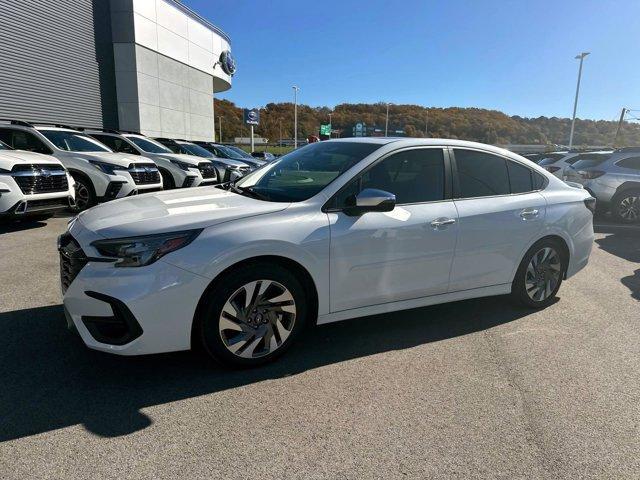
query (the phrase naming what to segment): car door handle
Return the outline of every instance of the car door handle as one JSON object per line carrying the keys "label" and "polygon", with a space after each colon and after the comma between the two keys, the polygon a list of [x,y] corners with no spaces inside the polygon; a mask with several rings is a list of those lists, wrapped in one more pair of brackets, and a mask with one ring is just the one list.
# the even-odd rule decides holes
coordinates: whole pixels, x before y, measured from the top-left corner
{"label": "car door handle", "polygon": [[441,218],[436,219],[431,222],[430,223],[431,226],[436,229],[442,226],[446,226],[448,225],[455,224],[457,220],[450,218],[441,217]]}
{"label": "car door handle", "polygon": [[524,219],[533,218],[538,216],[540,212],[536,209],[526,209],[521,211],[520,216]]}

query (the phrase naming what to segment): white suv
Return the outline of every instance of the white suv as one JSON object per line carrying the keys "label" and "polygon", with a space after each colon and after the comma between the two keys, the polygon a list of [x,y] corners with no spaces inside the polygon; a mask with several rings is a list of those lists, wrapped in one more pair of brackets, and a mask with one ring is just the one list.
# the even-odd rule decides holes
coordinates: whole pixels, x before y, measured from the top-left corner
{"label": "white suv", "polygon": [[55,212],[75,205],[75,198],[74,181],[60,162],[54,158],[31,152],[14,150],[0,141],[0,218],[13,217],[47,218]]}
{"label": "white suv", "polygon": [[33,125],[19,120],[4,120],[0,125],[0,139],[14,148],[50,155],[58,159],[67,169],[75,181],[76,195],[76,210],[83,210],[101,202],[146,192],[162,189],[162,179],[155,164],[150,161],[141,161],[137,157],[115,153],[103,144],[85,134],[66,126],[58,125]]}
{"label": "white suv", "polygon": [[164,189],[183,188],[201,186],[218,183],[219,177],[218,173],[210,162],[187,155],[176,154],[160,143],[139,133],[121,132],[113,130],[89,130],[85,132],[94,138],[107,145],[115,151],[132,155],[139,155],[150,159],[155,162],[162,176]]}

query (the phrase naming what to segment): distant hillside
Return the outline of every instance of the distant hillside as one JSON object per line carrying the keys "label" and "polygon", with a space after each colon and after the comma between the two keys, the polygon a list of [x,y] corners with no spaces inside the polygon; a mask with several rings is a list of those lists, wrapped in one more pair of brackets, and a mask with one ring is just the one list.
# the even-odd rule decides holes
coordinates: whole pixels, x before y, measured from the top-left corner
{"label": "distant hillside", "polygon": [[[511,117],[499,111],[474,108],[427,108],[415,105],[391,105],[389,116],[389,131],[404,130],[408,136],[425,137],[425,122],[428,126],[428,136],[470,140],[493,144],[568,144],[571,119],[552,117],[524,118],[517,116]],[[384,129],[386,104],[340,104],[332,111],[327,107],[298,106],[299,136],[304,137],[318,133],[319,124],[328,123],[331,112],[333,128],[343,130],[342,136],[351,136],[352,126],[358,122]],[[280,138],[293,138],[293,103],[269,103],[261,111],[261,123],[254,132],[275,142]],[[618,122],[608,121],[576,120],[574,145],[612,145]],[[248,136],[248,127],[242,125],[242,109],[229,101],[215,99],[215,116],[222,116],[223,141],[231,141],[234,137]],[[619,145],[640,145],[640,124],[625,122],[618,141]]]}

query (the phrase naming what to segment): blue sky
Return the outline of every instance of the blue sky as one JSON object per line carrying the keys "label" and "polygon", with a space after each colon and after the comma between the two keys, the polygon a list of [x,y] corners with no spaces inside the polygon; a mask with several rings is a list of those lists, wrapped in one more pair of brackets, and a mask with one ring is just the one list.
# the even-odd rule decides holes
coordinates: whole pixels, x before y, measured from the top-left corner
{"label": "blue sky", "polygon": [[571,115],[579,62],[572,57],[583,50],[592,52],[585,60],[578,112],[578,118],[615,119],[623,106],[640,110],[640,0],[507,0],[371,1],[306,1],[184,0],[186,4],[227,32],[232,40],[232,50],[239,66],[232,89],[219,95],[245,107],[259,107],[271,102],[292,101],[292,84],[300,85],[299,101],[313,106],[382,101],[440,107],[455,106],[497,109],[509,114],[533,117],[542,115],[567,117]]}

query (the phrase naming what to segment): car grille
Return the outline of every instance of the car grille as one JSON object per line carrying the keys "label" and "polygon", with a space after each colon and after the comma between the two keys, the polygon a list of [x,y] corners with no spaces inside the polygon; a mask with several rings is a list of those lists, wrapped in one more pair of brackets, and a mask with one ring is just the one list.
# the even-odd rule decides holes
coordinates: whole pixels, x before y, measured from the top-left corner
{"label": "car grille", "polygon": [[23,193],[27,195],[44,193],[63,192],[68,190],[68,183],[66,171],[62,165],[52,165],[46,164],[42,165],[36,164],[31,165],[17,165],[12,168],[11,175]]}
{"label": "car grille", "polygon": [[132,164],[128,170],[135,183],[139,185],[151,184],[160,183],[160,173],[155,165],[139,164]]}
{"label": "car grille", "polygon": [[216,170],[213,164],[209,163],[203,163],[205,162],[198,164],[198,168],[200,171],[203,178],[204,179],[213,179],[217,178],[217,175]]}
{"label": "car grille", "polygon": [[68,231],[59,237],[58,246],[60,261],[60,271],[62,292],[65,293],[78,274],[88,262],[88,260],[81,247]]}

